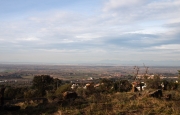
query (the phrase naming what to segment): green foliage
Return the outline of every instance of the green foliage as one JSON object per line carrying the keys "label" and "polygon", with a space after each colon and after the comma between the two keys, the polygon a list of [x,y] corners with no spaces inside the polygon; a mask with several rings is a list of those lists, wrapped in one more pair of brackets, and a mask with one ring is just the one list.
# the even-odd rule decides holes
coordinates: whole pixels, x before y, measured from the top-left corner
{"label": "green foliage", "polygon": [[113,81],[109,79],[104,79],[106,78],[102,79],[101,78],[100,85],[101,83],[99,91],[102,92],[106,92],[107,93],[113,91],[111,90],[113,86]]}
{"label": "green foliage", "polygon": [[180,70],[178,70],[178,74],[180,77]]}
{"label": "green foliage", "polygon": [[177,83],[172,80],[172,81],[169,82],[168,86],[169,90],[174,90],[178,89],[178,83]]}
{"label": "green foliage", "polygon": [[159,75],[155,75],[154,78],[155,79],[149,79],[145,82],[147,82],[147,88],[156,89],[160,88],[161,86],[162,81],[160,80],[160,76]]}
{"label": "green foliage", "polygon": [[46,94],[47,99],[50,101],[54,100],[56,97],[55,93],[53,92],[48,92],[50,93]]}
{"label": "green foliage", "polygon": [[55,93],[56,93],[56,96],[61,97],[63,92],[73,90],[71,88],[71,84],[66,84],[62,85],[59,87],[58,88]]}
{"label": "green foliage", "polygon": [[116,81],[114,84],[114,89],[117,93],[117,91],[122,92],[127,92],[131,90],[132,88],[132,87],[131,83],[127,80],[118,80],[120,81]]}
{"label": "green foliage", "polygon": [[45,90],[49,90],[52,89],[52,85],[54,82],[53,78],[48,75],[41,75],[39,76],[35,76],[33,80],[33,87],[38,90],[38,95],[40,96],[44,96],[45,94]]}
{"label": "green foliage", "polygon": [[109,79],[104,78],[102,79],[101,79],[100,83],[104,83],[106,85],[110,85],[114,82],[113,81]]}
{"label": "green foliage", "polygon": [[109,79],[102,79],[100,82],[101,86],[100,84],[99,88],[97,88],[93,91],[90,92],[94,93],[99,92],[106,93],[121,92],[127,92],[131,90],[132,89],[132,85],[131,84],[128,80],[123,80],[113,81]]}
{"label": "green foliage", "polygon": [[[162,88],[164,89],[162,90],[174,90],[178,89],[178,83],[174,82],[173,80],[169,81],[165,80],[160,80],[159,78],[157,79],[150,79],[146,81],[147,83],[147,88],[155,89]],[[163,84],[164,86],[164,88],[160,85]]]}
{"label": "green foliage", "polygon": [[28,90],[28,88],[24,87],[16,88],[12,87],[8,87],[5,89],[4,96],[5,98],[10,99],[15,99],[24,98],[24,92]]}
{"label": "green foliage", "polygon": [[78,88],[76,91],[78,95],[82,97],[86,97],[86,89],[82,88]]}
{"label": "green foliage", "polygon": [[24,92],[24,98],[31,98],[38,97],[37,93],[39,92],[35,89],[30,89]]}
{"label": "green foliage", "polygon": [[178,80],[180,83],[180,70],[178,70]]}
{"label": "green foliage", "polygon": [[159,76],[158,74],[154,76],[154,80],[156,81],[160,81],[160,74]]}
{"label": "green foliage", "polygon": [[164,88],[162,89],[167,90],[168,88],[169,82],[167,80],[163,80],[162,83],[164,84]]}
{"label": "green foliage", "polygon": [[52,86],[54,90],[55,88],[55,90],[62,84],[62,80],[61,80],[57,78],[56,78],[54,80],[53,78],[53,83]]}

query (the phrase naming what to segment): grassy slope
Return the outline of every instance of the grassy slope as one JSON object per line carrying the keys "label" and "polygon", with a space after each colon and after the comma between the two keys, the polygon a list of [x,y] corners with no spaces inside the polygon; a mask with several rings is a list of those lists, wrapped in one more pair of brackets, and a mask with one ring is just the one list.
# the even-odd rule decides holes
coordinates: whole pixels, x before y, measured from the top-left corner
{"label": "grassy slope", "polygon": [[180,92],[176,91],[168,91],[164,92],[164,95],[169,93],[172,94],[172,100],[168,101],[162,98],[160,99],[149,97],[148,98],[147,93],[146,91],[141,93],[141,95],[138,94],[140,93],[135,93],[127,92],[121,93],[119,92],[111,94],[101,94],[96,93],[84,99],[80,98],[75,100],[76,101],[66,101],[62,103],[52,103],[42,104],[36,105],[38,104],[30,105],[26,104],[22,105],[24,109],[22,109],[18,111],[9,112],[5,111],[0,111],[0,114],[9,115],[19,115],[17,114],[26,115],[37,115],[42,114],[47,115],[51,115],[58,112],[58,113],[62,113],[62,115],[179,115],[180,111],[180,105],[179,107],[180,99]]}

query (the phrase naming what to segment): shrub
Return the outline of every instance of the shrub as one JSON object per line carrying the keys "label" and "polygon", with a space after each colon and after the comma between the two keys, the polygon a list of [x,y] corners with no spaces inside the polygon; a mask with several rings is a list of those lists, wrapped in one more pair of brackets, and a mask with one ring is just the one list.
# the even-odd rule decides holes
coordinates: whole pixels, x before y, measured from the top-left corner
{"label": "shrub", "polygon": [[46,94],[45,90],[50,90],[48,89],[52,88],[53,80],[53,78],[48,75],[41,75],[39,76],[35,76],[33,79],[33,87],[38,90],[38,91],[40,95],[40,96],[44,96]]}
{"label": "shrub", "polygon": [[61,97],[63,92],[67,91],[71,91],[72,89],[71,88],[71,84],[63,84],[65,85],[61,85],[60,88],[59,86],[55,92],[56,96]]}
{"label": "shrub", "polygon": [[132,88],[132,87],[131,83],[127,80],[118,80],[120,81],[116,81],[114,84],[114,90],[116,91],[123,92],[127,92],[131,90]]}

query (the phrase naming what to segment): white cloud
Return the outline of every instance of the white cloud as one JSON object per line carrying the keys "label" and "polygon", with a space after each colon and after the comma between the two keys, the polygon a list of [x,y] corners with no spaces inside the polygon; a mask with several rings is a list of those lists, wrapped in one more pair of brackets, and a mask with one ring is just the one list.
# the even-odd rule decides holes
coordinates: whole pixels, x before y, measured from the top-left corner
{"label": "white cloud", "polygon": [[15,40],[22,41],[39,41],[39,38],[33,37],[30,37],[26,38],[17,39]]}
{"label": "white cloud", "polygon": [[81,34],[76,36],[76,38],[77,38],[81,41],[89,41],[93,39],[96,39],[102,37],[102,35],[95,34],[91,34],[87,33],[89,34]]}
{"label": "white cloud", "polygon": [[122,0],[124,1],[118,0],[109,0],[109,1],[105,3],[104,8],[107,14],[108,12],[109,14],[109,16],[113,14],[114,17],[112,18],[118,18],[119,20],[123,20],[124,22],[128,21],[130,23],[134,22],[137,23],[143,23],[144,21],[148,22],[149,21],[155,20],[156,21],[166,21],[178,18],[180,17],[179,15],[177,15],[180,10],[180,4],[179,0],[156,0],[158,1],[150,0]]}
{"label": "white cloud", "polygon": [[173,50],[180,51],[180,44],[170,44],[166,45],[163,45],[154,47],[155,49],[166,50]]}
{"label": "white cloud", "polygon": [[126,7],[131,7],[131,6],[140,4],[144,1],[142,0],[108,0],[110,1],[106,2],[103,10],[106,11],[112,10],[115,9],[120,8],[123,7],[121,8]]}
{"label": "white cloud", "polygon": [[[178,34],[179,30],[178,27],[163,26],[172,23],[179,22],[180,16],[178,14],[180,11],[180,2],[176,0],[173,1],[169,0],[160,0],[156,1],[152,0],[108,0],[104,5],[101,11],[96,12],[92,15],[85,14],[73,11],[54,10],[39,12],[38,13],[34,12],[24,18],[20,18],[15,20],[3,21],[0,20],[0,43],[1,47],[0,51],[5,51],[7,47],[9,51],[13,52],[17,52],[17,58],[18,56],[18,52],[32,51],[31,54],[35,51],[37,56],[43,55],[48,57],[53,60],[53,59],[57,60],[59,59],[47,55],[53,54],[52,56],[60,57],[61,56],[67,60],[73,60],[74,55],[75,56],[81,60],[91,59],[94,60],[113,59],[132,60],[132,56],[134,60],[143,59],[143,53],[149,56],[148,59],[159,59],[168,52],[167,49],[175,51],[179,51],[178,48],[180,49],[177,39]],[[159,55],[159,57],[151,56],[152,55]],[[160,51],[164,54],[160,56]],[[24,57],[29,57],[24,55]]]}

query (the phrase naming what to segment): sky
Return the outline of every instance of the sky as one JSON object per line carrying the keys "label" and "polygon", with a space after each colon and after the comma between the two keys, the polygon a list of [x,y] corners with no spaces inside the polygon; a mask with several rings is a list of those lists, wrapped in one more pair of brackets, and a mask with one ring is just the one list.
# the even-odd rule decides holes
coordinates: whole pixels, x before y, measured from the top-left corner
{"label": "sky", "polygon": [[0,63],[55,63],[78,64],[86,63],[89,64],[101,63],[124,64],[141,64],[145,63],[149,65],[167,65],[174,66],[172,65],[180,66],[180,14],[179,16],[180,8],[180,0],[0,0]]}

